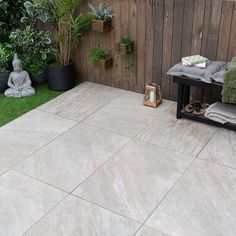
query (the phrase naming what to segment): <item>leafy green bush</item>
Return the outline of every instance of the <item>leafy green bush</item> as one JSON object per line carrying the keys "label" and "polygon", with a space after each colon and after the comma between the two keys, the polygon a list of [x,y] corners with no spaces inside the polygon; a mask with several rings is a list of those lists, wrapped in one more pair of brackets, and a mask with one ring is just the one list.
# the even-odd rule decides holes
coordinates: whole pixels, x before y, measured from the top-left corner
{"label": "leafy green bush", "polygon": [[23,68],[32,75],[38,75],[42,73],[44,71],[45,67],[45,63],[40,56],[40,55],[23,54],[21,57],[22,61]]}
{"label": "leafy green bush", "polygon": [[89,61],[92,62],[99,61],[97,60],[103,59],[107,59],[109,56],[109,50],[105,48],[92,48],[94,49],[90,49],[89,54]]}
{"label": "leafy green bush", "polygon": [[49,36],[49,33],[34,29],[30,26],[27,26],[25,29],[21,30],[22,29],[17,29],[11,32],[10,37],[10,45],[14,51],[20,54],[31,54],[34,58],[37,54],[41,56],[42,60],[46,60],[48,55],[52,54],[53,52],[52,42]]}
{"label": "leafy green bush", "polygon": [[25,3],[26,10],[29,15],[25,17],[21,20],[27,22],[32,18],[36,18],[37,20],[42,22],[49,21],[53,29],[54,41],[56,52],[57,60],[61,65],[65,65],[69,63],[72,58],[73,51],[77,46],[78,41],[81,37],[84,32],[90,28],[91,23],[94,17],[91,13],[77,14],[78,7],[82,2],[82,0],[30,0]]}
{"label": "leafy green bush", "polygon": [[19,27],[21,22],[20,21],[21,18],[23,17],[24,13],[25,10],[23,5],[24,5],[25,0],[0,0],[0,34],[1,36],[2,34],[2,38],[6,38],[3,35],[9,35],[12,30]]}
{"label": "leafy green bush", "polygon": [[9,72],[10,70],[10,63],[13,59],[13,53],[5,44],[1,43],[0,44],[0,73],[2,73]]}
{"label": "leafy green bush", "polygon": [[88,3],[90,9],[92,14],[93,14],[96,20],[107,21],[105,20],[111,19],[114,15],[114,13],[111,7],[108,6],[104,3],[102,3],[95,7],[92,5]]}

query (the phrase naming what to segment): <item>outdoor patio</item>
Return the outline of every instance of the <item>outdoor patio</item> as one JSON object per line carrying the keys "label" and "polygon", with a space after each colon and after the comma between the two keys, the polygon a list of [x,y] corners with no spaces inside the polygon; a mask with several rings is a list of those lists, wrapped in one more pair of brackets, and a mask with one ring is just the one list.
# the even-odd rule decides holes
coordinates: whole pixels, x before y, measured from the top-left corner
{"label": "outdoor patio", "polygon": [[8,124],[0,128],[0,235],[46,235],[50,236],[67,235],[75,236],[110,235],[124,236],[128,235],[163,236],[235,236],[236,228],[236,133],[226,130],[183,119],[178,121],[175,116],[177,103],[165,100],[163,104],[156,109],[142,106],[143,95],[89,82],[85,82],[80,85]]}

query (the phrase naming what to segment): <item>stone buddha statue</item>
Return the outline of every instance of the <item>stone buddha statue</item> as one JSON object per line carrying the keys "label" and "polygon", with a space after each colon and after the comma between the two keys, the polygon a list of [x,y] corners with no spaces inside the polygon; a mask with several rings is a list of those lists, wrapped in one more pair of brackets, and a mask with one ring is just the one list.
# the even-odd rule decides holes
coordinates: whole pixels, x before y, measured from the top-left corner
{"label": "stone buddha statue", "polygon": [[11,72],[9,77],[8,82],[9,89],[6,90],[4,94],[7,97],[18,97],[16,98],[30,96],[35,95],[35,89],[30,85],[32,84],[28,73],[26,71],[22,70],[22,65],[21,61],[18,57],[16,53],[14,59],[12,63],[14,70],[15,71]]}

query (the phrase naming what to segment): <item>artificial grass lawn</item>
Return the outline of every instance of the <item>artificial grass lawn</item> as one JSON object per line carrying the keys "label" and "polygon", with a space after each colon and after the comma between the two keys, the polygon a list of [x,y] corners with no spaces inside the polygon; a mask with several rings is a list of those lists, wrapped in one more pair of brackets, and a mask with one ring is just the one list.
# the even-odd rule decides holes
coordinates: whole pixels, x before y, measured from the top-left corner
{"label": "artificial grass lawn", "polygon": [[35,88],[36,92],[35,96],[20,98],[7,98],[2,94],[0,94],[0,127],[4,125],[22,115],[45,103],[50,100],[58,96],[64,92],[58,92],[49,90],[46,83],[45,85],[44,85],[36,86]]}

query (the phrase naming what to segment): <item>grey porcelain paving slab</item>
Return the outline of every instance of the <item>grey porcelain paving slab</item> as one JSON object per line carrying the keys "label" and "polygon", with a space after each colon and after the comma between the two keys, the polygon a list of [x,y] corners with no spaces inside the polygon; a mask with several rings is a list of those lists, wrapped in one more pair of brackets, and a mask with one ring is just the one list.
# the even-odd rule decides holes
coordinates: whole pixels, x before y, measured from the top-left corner
{"label": "grey porcelain paving slab", "polygon": [[177,153],[161,147],[136,141],[130,143],[119,152],[115,156],[113,159],[91,176],[76,189],[73,193],[78,196],[96,203],[109,209],[140,222],[144,221],[173,185],[178,178],[184,171],[193,159],[192,157],[183,154]]}
{"label": "grey porcelain paving slab", "polygon": [[14,171],[10,171],[0,176],[0,234],[6,236],[17,236],[21,235],[35,223],[59,202],[65,195],[65,193],[41,183],[33,179],[18,173]]}
{"label": "grey porcelain paving slab", "polygon": [[231,131],[222,129],[222,130],[217,131],[209,143],[198,156],[199,158],[214,162],[220,164],[221,164],[234,168],[236,168],[236,132]]}
{"label": "grey porcelain paving slab", "polygon": [[162,233],[152,228],[147,226],[143,226],[138,232],[135,236],[169,236],[167,235]]}
{"label": "grey porcelain paving slab", "polygon": [[77,198],[78,197],[69,196],[44,218],[30,230],[23,235],[27,236],[74,236],[120,236],[132,236],[137,229],[140,225],[133,221],[115,214],[109,211]]}
{"label": "grey porcelain paving slab", "polygon": [[0,175],[4,173],[4,172],[8,170],[8,168],[3,166],[0,166]]}
{"label": "grey porcelain paving slab", "polygon": [[91,174],[101,165],[107,160],[124,145],[129,141],[129,138],[125,137],[103,130],[86,125],[81,124],[74,127],[63,135],[33,155],[33,156],[17,166],[17,169],[34,177],[44,181],[57,187],[70,192],[76,187],[87,177]]}
{"label": "grey porcelain paving slab", "polygon": [[42,111],[34,110],[4,126],[0,130],[0,154],[0,164],[11,167],[15,165],[19,162],[26,157],[30,155],[38,149],[52,140],[76,124],[76,122],[65,119],[55,115],[49,114]]}
{"label": "grey porcelain paving slab", "polygon": [[221,236],[236,236],[236,172],[234,170],[201,160],[196,160],[175,186],[156,210],[146,224],[171,236]]}
{"label": "grey porcelain paving slab", "polygon": [[213,136],[216,130],[216,127],[206,125],[201,123],[188,120],[185,119],[177,120],[175,116],[175,111],[172,106],[164,112],[160,113],[154,121],[137,136],[137,139],[155,144],[166,147],[170,149],[174,150],[195,156],[197,156],[199,153],[209,141]]}
{"label": "grey porcelain paving slab", "polygon": [[109,87],[93,83],[86,82],[78,86],[72,90],[43,105],[39,109],[52,113],[57,114],[63,117],[78,121],[81,121],[108,103],[122,93],[124,92],[119,89]]}
{"label": "grey porcelain paving slab", "polygon": [[159,111],[163,110],[172,104],[165,100],[162,106],[158,109],[142,106],[143,99],[143,95],[131,92],[126,92],[119,97],[97,112],[89,117],[84,122],[92,125],[110,130],[117,133],[131,137],[133,137],[136,135],[144,128],[155,118]]}

